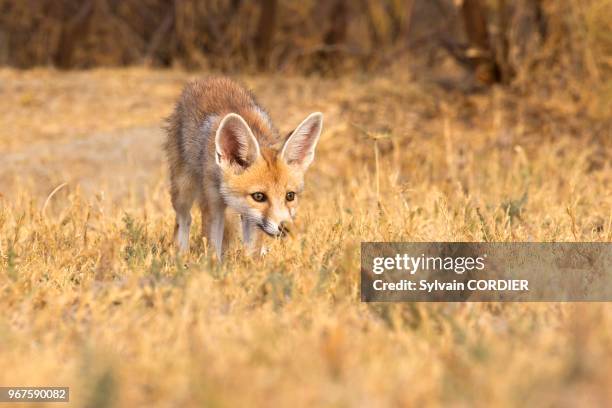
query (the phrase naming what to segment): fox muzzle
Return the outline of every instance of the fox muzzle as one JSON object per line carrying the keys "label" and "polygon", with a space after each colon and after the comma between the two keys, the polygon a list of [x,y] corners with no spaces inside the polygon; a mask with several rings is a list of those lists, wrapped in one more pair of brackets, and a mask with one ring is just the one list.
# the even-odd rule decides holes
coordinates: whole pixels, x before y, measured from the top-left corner
{"label": "fox muzzle", "polygon": [[270,236],[275,237],[286,237],[290,231],[287,225],[287,223],[283,222],[277,224],[268,220],[263,220],[261,223],[257,224],[264,232]]}

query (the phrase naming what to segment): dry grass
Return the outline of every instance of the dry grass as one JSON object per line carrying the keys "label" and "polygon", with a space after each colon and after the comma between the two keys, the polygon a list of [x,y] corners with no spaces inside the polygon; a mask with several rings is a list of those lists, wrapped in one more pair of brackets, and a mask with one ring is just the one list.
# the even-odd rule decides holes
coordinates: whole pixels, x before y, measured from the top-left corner
{"label": "dry grass", "polygon": [[[349,77],[337,80],[260,77],[241,78],[255,90],[282,130],[288,130],[310,111],[322,110],[327,118],[316,162],[308,177],[297,237],[272,244],[271,254],[261,260],[245,258],[236,244],[222,266],[210,260],[194,233],[190,256],[177,260],[171,246],[172,215],[160,149],[160,119],[169,113],[187,73],[138,70],[98,70],[84,73],[0,71],[3,96],[0,102],[0,368],[1,385],[69,385],[73,406],[412,406],[417,405],[492,406],[604,406],[612,402],[612,310],[608,304],[363,304],[359,302],[359,243],[366,240],[535,241],[612,241],[611,139],[609,122],[592,118],[572,96],[528,94],[521,99],[500,90],[468,97],[444,92],[398,73],[382,78]],[[361,131],[391,136],[379,142],[379,166],[376,172],[373,141]],[[43,212],[43,203],[51,191],[63,182],[69,183],[51,198]]]}

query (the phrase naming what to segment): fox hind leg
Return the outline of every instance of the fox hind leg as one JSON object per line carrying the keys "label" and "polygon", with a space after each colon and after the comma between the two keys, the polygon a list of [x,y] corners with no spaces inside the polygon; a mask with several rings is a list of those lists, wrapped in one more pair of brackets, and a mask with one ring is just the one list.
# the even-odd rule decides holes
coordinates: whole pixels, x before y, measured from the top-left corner
{"label": "fox hind leg", "polygon": [[189,249],[189,234],[192,221],[191,212],[195,196],[194,189],[187,183],[173,183],[171,191],[173,207],[176,213],[175,234],[175,239],[180,253],[186,253]]}

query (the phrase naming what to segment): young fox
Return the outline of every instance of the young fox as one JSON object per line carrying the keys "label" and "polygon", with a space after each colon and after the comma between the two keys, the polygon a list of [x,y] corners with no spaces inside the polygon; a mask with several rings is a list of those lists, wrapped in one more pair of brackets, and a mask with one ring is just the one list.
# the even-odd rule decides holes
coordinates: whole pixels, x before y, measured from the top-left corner
{"label": "young fox", "polygon": [[265,110],[261,108],[248,90],[227,78],[214,78],[192,82],[186,86],[168,122],[165,148],[170,169],[172,203],[176,214],[175,238],[180,252],[189,251],[190,210],[195,200],[199,203],[202,216],[203,233],[212,244],[219,260],[222,256],[225,216],[225,211],[228,207],[240,214],[244,244],[251,253],[260,250],[260,232],[276,237],[284,236],[288,230],[287,224],[295,217],[299,195],[303,189],[305,172],[314,159],[314,153],[322,128],[322,114],[317,112],[310,115],[292,132],[285,138],[280,137]]}

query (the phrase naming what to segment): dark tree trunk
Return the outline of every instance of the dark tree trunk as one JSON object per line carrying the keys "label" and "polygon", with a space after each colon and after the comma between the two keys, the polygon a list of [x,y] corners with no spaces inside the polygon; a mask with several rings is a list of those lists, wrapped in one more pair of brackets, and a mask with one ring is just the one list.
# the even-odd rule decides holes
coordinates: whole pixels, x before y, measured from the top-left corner
{"label": "dark tree trunk", "polygon": [[330,27],[324,37],[324,41],[325,49],[321,56],[330,70],[335,70],[340,62],[342,54],[340,50],[337,47],[345,43],[348,24],[348,9],[346,4],[346,0],[336,0],[330,12]]}
{"label": "dark tree trunk", "polygon": [[506,4],[506,0],[498,0],[498,17],[499,33],[498,38],[497,61],[500,73],[500,79],[502,83],[507,84],[509,83],[512,76],[512,70],[509,61],[509,33],[508,10]]}
{"label": "dark tree trunk", "polygon": [[67,22],[62,25],[57,51],[53,57],[54,63],[58,68],[65,69],[72,67],[72,56],[75,48],[78,41],[82,41],[88,30],[94,9],[94,4],[91,0],[84,3],[75,16],[71,17],[65,16]]}
{"label": "dark tree trunk", "polygon": [[485,11],[480,1],[481,0],[463,0],[461,11],[465,29],[466,35],[471,46],[475,47],[480,51],[484,53],[490,53],[491,50],[486,18]]}
{"label": "dark tree trunk", "polygon": [[277,0],[260,0],[260,6],[261,12],[258,23],[257,33],[255,39],[255,47],[257,55],[257,64],[259,69],[267,69],[269,64],[269,59],[276,27],[277,5],[278,7]]}
{"label": "dark tree trunk", "polygon": [[493,83],[501,81],[501,70],[496,60],[489,36],[485,9],[480,0],[463,0],[461,11],[465,32],[469,45],[467,56],[472,62],[477,80],[482,83],[489,85]]}

